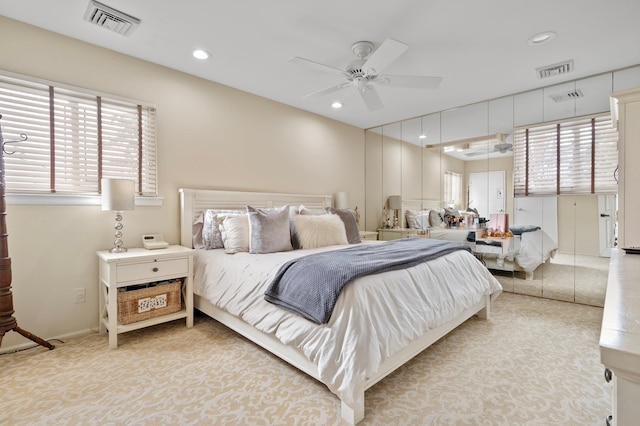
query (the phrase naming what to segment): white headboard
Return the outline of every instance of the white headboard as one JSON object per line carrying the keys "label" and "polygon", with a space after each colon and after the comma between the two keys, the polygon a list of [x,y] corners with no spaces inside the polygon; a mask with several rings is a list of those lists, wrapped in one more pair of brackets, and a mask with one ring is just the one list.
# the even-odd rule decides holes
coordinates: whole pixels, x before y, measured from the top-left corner
{"label": "white headboard", "polygon": [[192,248],[192,224],[199,214],[208,209],[227,210],[245,210],[247,205],[259,208],[267,208],[287,205],[296,206],[301,205],[313,209],[319,209],[332,206],[333,195],[288,194],[215,190],[180,188],[180,240],[181,245]]}
{"label": "white headboard", "polygon": [[407,210],[412,210],[417,211],[434,209],[442,207],[442,203],[440,200],[418,199],[404,199],[404,197],[402,201],[403,213]]}

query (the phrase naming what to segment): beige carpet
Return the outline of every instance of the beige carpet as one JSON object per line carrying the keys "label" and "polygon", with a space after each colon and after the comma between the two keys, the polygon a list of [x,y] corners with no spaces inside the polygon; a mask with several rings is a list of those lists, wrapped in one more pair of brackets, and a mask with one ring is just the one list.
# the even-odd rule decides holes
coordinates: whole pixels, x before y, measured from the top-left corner
{"label": "beige carpet", "polygon": [[610,259],[596,256],[556,254],[554,258],[538,267],[534,272],[533,280],[526,280],[523,272],[514,272],[492,271],[503,286],[505,291],[512,292],[557,300],[567,301],[602,307],[604,306]]}
{"label": "beige carpet", "polygon": [[[191,424],[312,425],[339,424],[339,401],[324,386],[206,317],[198,316],[194,329],[188,329],[179,321],[121,335],[119,349],[109,350],[107,336],[95,334],[60,344],[52,351],[41,348],[0,356],[1,374],[0,425],[187,425]],[[494,303],[491,320],[471,319],[400,369],[366,392],[366,415],[363,425],[602,425],[611,405],[610,386],[603,381],[603,368],[599,361],[598,341],[602,308],[505,293]]]}

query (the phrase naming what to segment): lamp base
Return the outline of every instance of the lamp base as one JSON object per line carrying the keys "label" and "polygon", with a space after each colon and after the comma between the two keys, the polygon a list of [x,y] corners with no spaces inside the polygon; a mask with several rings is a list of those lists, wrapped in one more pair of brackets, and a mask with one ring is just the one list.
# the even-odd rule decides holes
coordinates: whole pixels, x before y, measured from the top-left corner
{"label": "lamp base", "polygon": [[111,253],[122,253],[127,252],[127,248],[123,246],[122,233],[123,226],[122,221],[123,217],[121,211],[115,211],[115,220],[116,222],[114,227],[115,231],[114,237],[115,235],[114,246],[108,251]]}

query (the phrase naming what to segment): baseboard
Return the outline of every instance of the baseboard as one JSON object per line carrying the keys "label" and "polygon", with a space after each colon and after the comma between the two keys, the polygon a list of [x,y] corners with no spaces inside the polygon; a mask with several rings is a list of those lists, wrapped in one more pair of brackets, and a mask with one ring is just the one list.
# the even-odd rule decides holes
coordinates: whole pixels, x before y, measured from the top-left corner
{"label": "baseboard", "polygon": [[[46,338],[42,338],[46,341],[50,341],[57,340],[64,341],[69,339],[74,338],[85,336],[96,332],[95,330],[89,329],[80,330],[65,334]],[[30,340],[25,338],[25,342],[20,344],[2,348],[0,348],[0,355],[16,352],[40,346]],[[54,345],[58,342],[52,342]],[[5,333],[5,338],[7,335]],[[12,333],[11,331],[8,333]]]}

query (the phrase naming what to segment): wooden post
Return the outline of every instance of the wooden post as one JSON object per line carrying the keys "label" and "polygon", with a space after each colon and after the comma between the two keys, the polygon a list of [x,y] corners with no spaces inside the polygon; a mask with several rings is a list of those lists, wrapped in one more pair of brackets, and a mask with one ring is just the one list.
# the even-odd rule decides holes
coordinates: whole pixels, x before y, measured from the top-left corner
{"label": "wooden post", "polygon": [[0,130],[0,345],[5,334],[10,331],[14,331],[42,346],[52,350],[55,346],[25,330],[18,327],[17,321],[13,315],[14,313],[11,286],[12,279],[11,262],[8,251],[8,236],[6,222],[5,181],[5,168],[4,155],[6,151],[1,129]]}

